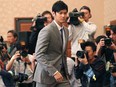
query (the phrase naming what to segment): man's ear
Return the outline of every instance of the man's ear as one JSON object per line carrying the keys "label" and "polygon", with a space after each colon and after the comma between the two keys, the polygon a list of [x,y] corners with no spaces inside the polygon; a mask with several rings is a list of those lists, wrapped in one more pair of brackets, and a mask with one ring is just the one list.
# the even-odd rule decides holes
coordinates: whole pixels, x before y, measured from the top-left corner
{"label": "man's ear", "polygon": [[56,13],[52,11],[53,18],[56,14]]}
{"label": "man's ear", "polygon": [[93,17],[92,16],[91,12],[90,14],[90,17],[89,18]]}

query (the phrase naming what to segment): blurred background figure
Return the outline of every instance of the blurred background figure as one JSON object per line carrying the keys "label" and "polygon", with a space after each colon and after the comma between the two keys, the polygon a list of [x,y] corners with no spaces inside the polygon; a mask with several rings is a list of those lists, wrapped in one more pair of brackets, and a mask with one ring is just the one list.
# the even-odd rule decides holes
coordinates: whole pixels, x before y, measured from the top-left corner
{"label": "blurred background figure", "polygon": [[46,20],[44,24],[46,26],[52,22],[54,18],[53,17],[52,13],[49,11],[47,10],[43,12],[42,15],[43,16],[47,18],[47,22]]}
{"label": "blurred background figure", "polygon": [[79,41],[82,40],[86,40],[84,41],[91,40],[91,42],[94,38],[94,35],[96,31],[97,28],[95,24],[89,21],[90,18],[92,17],[90,8],[87,6],[83,6],[80,8],[80,12],[79,13],[77,9],[75,9],[71,12],[69,14],[69,19],[70,17],[69,22],[70,23],[68,28],[69,30],[69,40],[71,40],[71,57],[76,57],[76,53],[78,50],[82,50],[80,46],[80,45]]}
{"label": "blurred background figure", "polygon": [[8,52],[12,58],[13,54],[14,55],[17,50],[16,46],[17,44],[18,36],[15,30],[9,30],[7,33],[7,41],[9,46],[8,47]]}
{"label": "blurred background figure", "polygon": [[33,73],[35,66],[35,59],[33,55],[28,54],[28,47],[24,42],[20,42],[20,45],[18,51],[16,51],[16,52],[11,58],[6,66],[6,70],[9,71],[9,70],[13,70],[14,72],[13,78],[16,84],[16,86],[21,87],[32,87],[33,85],[33,80],[32,79]]}
{"label": "blurred background figure", "polygon": [[7,51],[7,46],[2,37],[1,35],[0,37],[0,79],[2,83],[3,81],[4,85],[5,86],[0,86],[1,87],[15,87],[15,84],[12,77],[12,71],[6,71],[6,65],[10,59],[10,56]]}

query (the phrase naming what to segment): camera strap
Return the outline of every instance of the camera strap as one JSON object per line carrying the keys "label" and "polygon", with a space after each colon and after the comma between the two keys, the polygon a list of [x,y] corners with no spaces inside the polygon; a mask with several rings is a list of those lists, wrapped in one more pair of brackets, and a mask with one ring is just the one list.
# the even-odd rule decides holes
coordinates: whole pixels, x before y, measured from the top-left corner
{"label": "camera strap", "polygon": [[24,75],[27,67],[27,63],[25,61],[24,66]]}

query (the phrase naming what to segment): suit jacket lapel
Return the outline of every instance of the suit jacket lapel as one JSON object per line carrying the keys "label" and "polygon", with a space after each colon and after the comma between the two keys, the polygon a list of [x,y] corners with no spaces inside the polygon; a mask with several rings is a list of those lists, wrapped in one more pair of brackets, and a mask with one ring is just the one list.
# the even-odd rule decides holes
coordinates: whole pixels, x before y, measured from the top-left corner
{"label": "suit jacket lapel", "polygon": [[[60,43],[62,46],[62,39],[60,34],[60,30],[59,32],[58,28],[54,22],[52,22],[52,25],[54,29],[53,29],[56,35],[57,36]],[[56,39],[57,39],[57,38],[56,37]]]}

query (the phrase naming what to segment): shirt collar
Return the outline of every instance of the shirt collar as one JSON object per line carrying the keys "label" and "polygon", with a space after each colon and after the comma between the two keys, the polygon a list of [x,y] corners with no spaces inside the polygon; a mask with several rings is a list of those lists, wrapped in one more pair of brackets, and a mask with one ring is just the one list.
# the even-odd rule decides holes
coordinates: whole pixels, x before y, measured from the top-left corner
{"label": "shirt collar", "polygon": [[64,28],[63,27],[62,25],[62,27],[58,25],[58,24],[54,19],[54,22],[56,25],[59,31]]}

